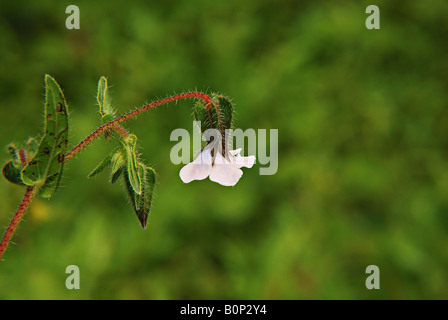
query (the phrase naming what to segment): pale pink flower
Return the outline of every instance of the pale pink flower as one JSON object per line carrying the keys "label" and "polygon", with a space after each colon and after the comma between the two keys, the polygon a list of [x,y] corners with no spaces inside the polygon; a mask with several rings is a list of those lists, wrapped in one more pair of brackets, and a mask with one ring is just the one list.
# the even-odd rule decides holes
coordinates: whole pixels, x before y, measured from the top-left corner
{"label": "pale pink flower", "polygon": [[214,158],[211,153],[212,148],[206,147],[198,156],[194,161],[184,166],[181,170],[179,175],[183,182],[188,183],[194,180],[202,180],[208,177],[213,181],[225,186],[234,186],[239,180],[243,174],[243,171],[239,168],[244,167],[251,168],[255,161],[255,156],[244,157],[240,156],[241,148],[229,151],[228,157],[226,159],[219,151]]}

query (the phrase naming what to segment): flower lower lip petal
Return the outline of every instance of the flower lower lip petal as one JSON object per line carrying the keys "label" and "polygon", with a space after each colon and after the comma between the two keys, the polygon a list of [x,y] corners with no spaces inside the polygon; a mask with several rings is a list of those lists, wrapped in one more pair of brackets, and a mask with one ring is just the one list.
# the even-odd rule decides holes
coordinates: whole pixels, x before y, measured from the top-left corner
{"label": "flower lower lip petal", "polygon": [[243,174],[242,170],[235,166],[231,164],[216,164],[212,169],[210,173],[210,180],[218,183],[224,186],[234,186],[239,180]]}
{"label": "flower lower lip petal", "polygon": [[184,183],[188,183],[194,180],[202,180],[208,177],[212,168],[210,164],[198,164],[190,163],[183,167],[179,173],[180,177]]}
{"label": "flower lower lip petal", "polygon": [[208,177],[212,168],[210,149],[206,149],[199,154],[199,155],[193,162],[186,165],[182,168],[179,174],[181,179],[184,183],[188,183],[194,180],[202,180]]}

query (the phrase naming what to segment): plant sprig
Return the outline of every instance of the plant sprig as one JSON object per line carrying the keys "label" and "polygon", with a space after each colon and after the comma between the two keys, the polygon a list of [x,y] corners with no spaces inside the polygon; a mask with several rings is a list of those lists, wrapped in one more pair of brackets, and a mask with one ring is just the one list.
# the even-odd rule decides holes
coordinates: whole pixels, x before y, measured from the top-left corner
{"label": "plant sprig", "polygon": [[112,152],[89,174],[89,178],[98,174],[110,166],[111,172],[111,183],[115,182],[121,175],[124,180],[124,186],[134,210],[143,228],[146,227],[156,180],[155,170],[143,163],[138,155],[137,136],[129,133],[119,124],[141,113],[166,103],[187,98],[196,98],[203,102],[200,107],[207,110],[216,109],[219,102],[202,92],[189,92],[171,96],[141,107],[122,116],[116,118],[116,112],[112,105],[108,90],[107,78],[103,77],[99,79],[97,98],[101,120],[103,124],[94,131],[67,153],[69,113],[67,104],[61,88],[51,76],[45,75],[46,94],[45,105],[44,132],[39,142],[34,138],[30,138],[24,146],[12,144],[7,147],[11,157],[2,168],[3,175],[10,182],[27,187],[25,195],[9,226],[6,231],[0,245],[0,260],[27,208],[36,194],[46,198],[51,198],[57,190],[62,176],[64,164],[73,158],[89,144],[104,133],[107,139],[113,138],[118,140],[118,148]]}

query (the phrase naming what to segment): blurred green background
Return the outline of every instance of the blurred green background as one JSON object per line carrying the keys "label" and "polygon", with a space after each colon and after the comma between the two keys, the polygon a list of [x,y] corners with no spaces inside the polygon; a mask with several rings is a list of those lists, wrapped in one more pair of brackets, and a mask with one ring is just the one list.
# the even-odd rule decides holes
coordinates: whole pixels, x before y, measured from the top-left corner
{"label": "blurred green background", "polygon": [[[182,166],[170,163],[170,132],[177,127],[192,130],[192,100],[158,108],[124,124],[139,137],[142,155],[158,171],[158,184],[147,230],[142,230],[121,186],[108,184],[107,173],[88,181],[86,176],[112,147],[101,138],[66,165],[61,188],[52,200],[34,200],[0,265],[0,299],[435,299],[447,299],[448,267],[448,58],[448,2],[442,0],[424,1],[236,1],[48,1],[2,1],[0,5],[0,146],[41,133],[43,121],[43,74],[52,74],[64,90],[70,109],[70,146],[74,145],[100,124],[95,98],[97,81],[102,74],[108,77],[115,108],[122,114],[158,98],[193,89],[224,93],[234,99],[236,111],[236,128],[279,129],[279,171],[273,176],[259,176],[259,164],[244,170],[244,176],[233,189],[205,180],[184,185],[177,175]],[[25,190],[0,179],[0,225],[6,228]],[[65,289],[65,267],[74,264],[81,270],[81,290]],[[366,6],[377,3],[381,11],[381,30],[366,30]],[[381,290],[366,290],[366,267],[373,264],[381,269]],[[71,4],[80,6],[81,30],[67,30],[65,8]],[[9,158],[5,149],[0,158],[3,163]]]}

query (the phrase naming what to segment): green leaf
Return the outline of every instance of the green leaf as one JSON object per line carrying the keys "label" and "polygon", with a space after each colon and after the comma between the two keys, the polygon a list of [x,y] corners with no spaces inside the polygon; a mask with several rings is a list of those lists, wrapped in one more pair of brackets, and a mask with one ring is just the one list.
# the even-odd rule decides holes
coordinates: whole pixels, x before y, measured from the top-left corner
{"label": "green leaf", "polygon": [[140,174],[138,168],[138,163],[137,156],[136,152],[137,138],[134,134],[130,134],[128,138],[124,141],[125,145],[126,158],[127,170],[129,182],[136,194],[141,194],[142,189],[141,184],[141,179]]}
{"label": "green leaf", "polygon": [[203,132],[208,129],[209,125],[209,122],[208,113],[205,106],[204,105],[201,101],[198,101],[195,105],[193,109],[193,112],[195,120],[200,122],[200,128],[201,132]]}
{"label": "green leaf", "polygon": [[45,76],[46,90],[45,115],[45,129],[37,150],[28,164],[22,171],[22,180],[26,185],[33,186],[39,186],[41,195],[46,198],[50,198],[56,191],[62,175],[64,160],[64,156],[67,148],[68,130],[68,108],[62,91],[56,81],[48,75]]}
{"label": "green leaf", "polygon": [[122,166],[112,173],[110,181],[112,185],[113,184],[114,184],[123,172],[125,168],[125,166]]}
{"label": "green leaf", "polygon": [[37,140],[34,138],[32,137],[28,139],[26,146],[27,152],[30,158],[33,157],[37,150],[38,150],[39,144]]}
{"label": "green leaf", "polygon": [[212,95],[212,101],[215,101],[219,116],[219,123],[218,127],[221,133],[222,140],[222,144],[223,152],[226,153],[228,152],[228,148],[230,139],[228,128],[229,130],[232,126],[233,114],[233,106],[231,102],[227,97],[218,95]]}
{"label": "green leaf", "polygon": [[7,146],[7,150],[10,155],[12,159],[6,162],[2,169],[2,173],[7,180],[13,183],[21,185],[25,185],[22,180],[21,176],[21,172],[23,167],[21,159],[19,154],[22,149],[26,160],[27,159],[31,158],[35,153],[38,147],[37,141],[33,138],[29,138],[27,142],[25,147],[19,144],[18,146],[12,143]]}
{"label": "green leaf", "polygon": [[6,162],[2,169],[2,173],[3,175],[9,182],[20,185],[25,185],[22,180],[21,177],[21,168],[15,165],[13,160],[8,160],[10,161]]}
{"label": "green leaf", "polygon": [[19,148],[14,144],[12,143],[8,145],[7,148],[8,153],[10,154],[13,160],[20,160],[19,157]]}
{"label": "green leaf", "polygon": [[114,184],[118,178],[122,173],[125,167],[126,162],[125,158],[121,152],[118,152],[113,155],[112,162],[112,166],[111,183]]}
{"label": "green leaf", "polygon": [[103,123],[107,123],[113,120],[114,119],[114,115],[109,113],[104,115],[103,115],[101,119],[101,120]]}
{"label": "green leaf", "polygon": [[223,131],[227,129],[230,129],[232,125],[233,115],[234,110],[231,101],[227,97],[218,95],[214,95],[213,99],[214,98],[217,99],[218,103],[219,119],[219,126],[221,131]]}
{"label": "green leaf", "polygon": [[108,166],[112,163],[112,154],[109,154],[106,158],[102,160],[88,176],[88,178],[90,178],[102,172]]}
{"label": "green leaf", "polygon": [[13,143],[12,143],[7,146],[7,150],[9,154],[10,154],[13,161],[18,163],[15,163],[16,166],[19,167],[19,163],[21,165],[20,155],[19,154],[21,150],[24,151],[26,159],[29,159],[33,157],[37,150],[39,145],[36,139],[34,138],[29,138],[27,141],[25,146],[24,147],[21,143],[17,145]]}
{"label": "green leaf", "polygon": [[213,95],[209,109],[206,108],[202,101],[198,101],[195,105],[193,110],[194,116],[197,121],[201,121],[201,131],[203,132],[209,129],[218,129],[223,135],[226,129],[230,129],[232,125],[233,115],[233,106],[231,102],[227,97],[219,95]]}
{"label": "green leaf", "polygon": [[202,101],[198,101],[195,105],[193,110],[194,116],[196,120],[201,122],[201,131],[204,132],[209,129],[214,129],[218,128],[218,116],[217,111],[215,107],[215,105],[211,104],[210,110],[206,108]]}
{"label": "green leaf", "polygon": [[127,170],[124,171],[124,178],[126,190],[127,192],[134,210],[143,228],[146,228],[148,218],[151,207],[154,189],[156,180],[156,176],[155,172],[152,168],[146,167],[143,164],[139,163],[139,171],[142,177],[143,184],[142,193],[140,194],[135,193],[134,189],[130,184]]}
{"label": "green leaf", "polygon": [[107,80],[103,75],[99,80],[98,84],[98,88],[97,99],[102,117],[102,122],[105,123],[110,121],[113,120],[113,119],[115,115],[115,111],[111,105],[111,100],[108,94],[108,87]]}

